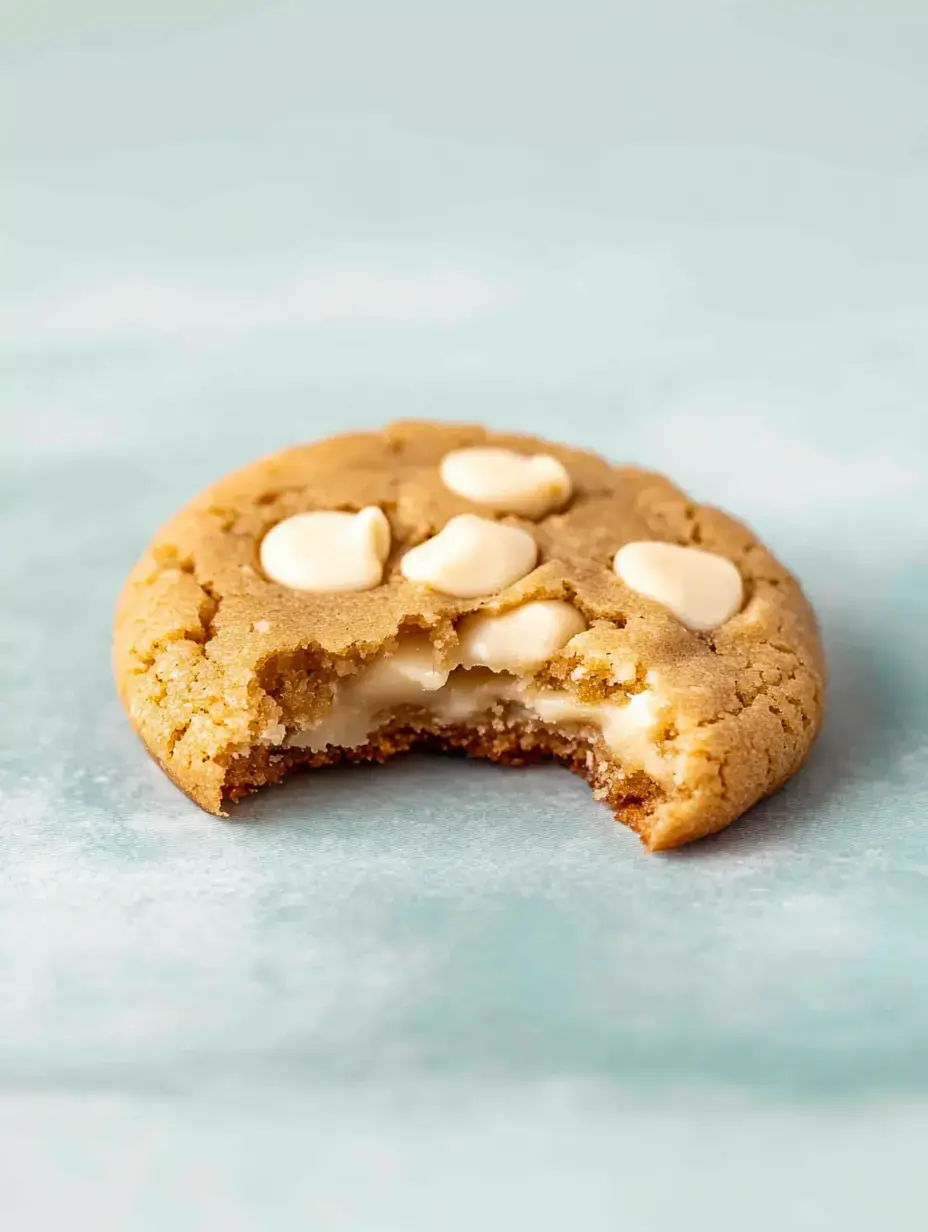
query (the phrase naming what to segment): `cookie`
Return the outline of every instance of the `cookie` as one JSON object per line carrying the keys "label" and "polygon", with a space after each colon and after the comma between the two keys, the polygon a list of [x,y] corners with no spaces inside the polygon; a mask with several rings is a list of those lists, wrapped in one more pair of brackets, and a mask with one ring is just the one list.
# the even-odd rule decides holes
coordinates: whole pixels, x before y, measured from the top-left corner
{"label": "cookie", "polygon": [[378,432],[340,435],[260,460],[209,488],[163,527],[131,574],[119,600],[114,641],[114,670],[128,717],[151,754],[184,792],[211,813],[296,769],[343,761],[382,760],[414,746],[453,750],[513,765],[554,758],[584,776],[600,798],[654,850],[669,848],[721,829],[792,776],[805,758],[821,725],[825,672],[816,620],[796,581],[747,528],[720,511],[696,504],[664,477],[530,437],[492,434],[479,426],[400,422]]}

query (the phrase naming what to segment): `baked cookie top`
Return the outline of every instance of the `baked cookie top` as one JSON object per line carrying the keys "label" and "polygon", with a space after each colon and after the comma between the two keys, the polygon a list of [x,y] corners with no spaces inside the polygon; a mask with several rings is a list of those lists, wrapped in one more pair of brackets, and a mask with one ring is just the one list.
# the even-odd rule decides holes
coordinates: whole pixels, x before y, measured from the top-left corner
{"label": "baked cookie top", "polygon": [[[787,778],[803,760],[821,723],[825,667],[815,618],[797,582],[745,526],[718,510],[697,504],[662,476],[529,436],[494,434],[479,426],[399,421],[378,432],[347,434],[284,450],[225,478],[201,494],[162,528],[128,579],[118,605],[114,646],[114,671],[127,712],[146,745],[175,781],[200,805],[217,813],[230,792],[235,762],[324,720],[340,683],[415,637],[427,639],[439,660],[461,663],[462,618],[478,612],[499,617],[536,601],[562,601],[580,615],[545,661],[531,663],[533,687],[572,697],[581,706],[623,705],[646,691],[655,703],[649,741],[672,769],[633,822],[651,848],[672,846],[724,826]],[[509,645],[536,635],[512,628]]]}

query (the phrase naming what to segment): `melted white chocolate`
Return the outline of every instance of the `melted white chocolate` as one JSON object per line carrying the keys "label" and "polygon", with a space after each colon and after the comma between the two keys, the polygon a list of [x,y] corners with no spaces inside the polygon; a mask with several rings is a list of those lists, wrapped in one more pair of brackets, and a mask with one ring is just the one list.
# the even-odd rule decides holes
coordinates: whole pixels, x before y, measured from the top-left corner
{"label": "melted white chocolate", "polygon": [[348,748],[363,746],[373,733],[394,719],[400,707],[414,711],[403,722],[415,727],[417,712],[438,728],[471,724],[504,705],[552,729],[593,729],[626,769],[640,768],[661,784],[672,779],[672,763],[663,757],[655,738],[660,707],[652,689],[621,700],[585,703],[566,691],[541,688],[535,681],[506,671],[441,664],[427,637],[409,638],[396,653],[377,660],[336,684],[332,707],[320,723],[290,735],[286,745],[318,751],[333,747]]}
{"label": "melted white chocolate", "polygon": [[481,611],[464,618],[457,630],[460,641],[460,665],[466,667],[485,666],[494,671],[506,671],[514,673],[536,669],[564,647],[571,638],[585,630],[587,626],[584,617],[568,602],[561,600],[534,600],[500,614]]}

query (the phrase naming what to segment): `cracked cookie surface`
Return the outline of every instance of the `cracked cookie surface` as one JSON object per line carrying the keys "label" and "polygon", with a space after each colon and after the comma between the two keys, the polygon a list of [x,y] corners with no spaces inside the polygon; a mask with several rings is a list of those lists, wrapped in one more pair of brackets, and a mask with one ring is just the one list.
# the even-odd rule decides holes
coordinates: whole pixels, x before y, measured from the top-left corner
{"label": "cracked cookie surface", "polygon": [[[525,436],[493,434],[478,426],[409,422],[296,447],[257,462],[211,486],[163,527],[126,582],[118,607],[114,645],[115,676],[130,720],[153,757],[191,798],[211,812],[298,766],[352,759],[379,759],[424,743],[514,763],[552,756],[584,775],[621,820],[633,826],[651,849],[669,848],[722,828],[785,781],[801,765],[821,725],[825,674],[816,620],[795,579],[741,523],[714,509],[696,504],[664,477],[589,454]],[[379,583],[358,591],[304,591],[275,582],[262,571],[261,546],[269,531],[292,517],[318,511],[356,513],[376,506],[389,520],[390,541]],[[688,629],[670,609],[627,586],[611,566],[619,548],[652,540],[698,548],[732,561],[743,581],[743,602],[736,614],[708,632]],[[456,597],[404,577],[403,557],[465,513],[523,529],[537,543],[537,561],[526,575],[490,595]],[[504,614],[535,601],[567,601],[587,625],[526,678],[493,685],[483,710],[473,703],[489,674],[462,676],[459,628],[472,613]],[[571,477],[570,497],[532,517],[487,508],[443,483],[442,460],[473,445],[556,459]],[[387,655],[400,662],[412,644],[434,656],[443,710],[403,695],[394,713],[382,715],[348,744],[316,740],[337,700]],[[615,714],[644,693],[648,700],[648,725],[623,744],[607,738]]]}

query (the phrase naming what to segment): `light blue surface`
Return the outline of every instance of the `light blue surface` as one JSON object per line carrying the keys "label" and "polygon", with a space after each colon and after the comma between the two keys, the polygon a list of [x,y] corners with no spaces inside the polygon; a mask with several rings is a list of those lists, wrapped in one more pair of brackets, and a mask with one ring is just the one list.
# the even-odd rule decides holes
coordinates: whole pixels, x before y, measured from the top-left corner
{"label": "light blue surface", "polygon": [[[928,1135],[928,324],[928,51],[923,6],[777,3],[277,5],[163,2],[146,14],[83,0],[60,9],[0,6],[0,1196],[4,1227],[171,1230],[315,1227],[379,1232],[500,1228],[916,1229],[928,1222],[922,1146]],[[126,727],[108,677],[111,608],[122,578],[160,520],[218,473],[297,439],[410,415],[474,419],[547,434],[669,471],[696,494],[742,514],[800,574],[823,619],[832,673],[830,723],[808,770],[736,828],[685,853],[648,858],[569,775],[418,759],[293,782],[240,808],[249,825],[222,825],[196,811],[150,764]]]}

